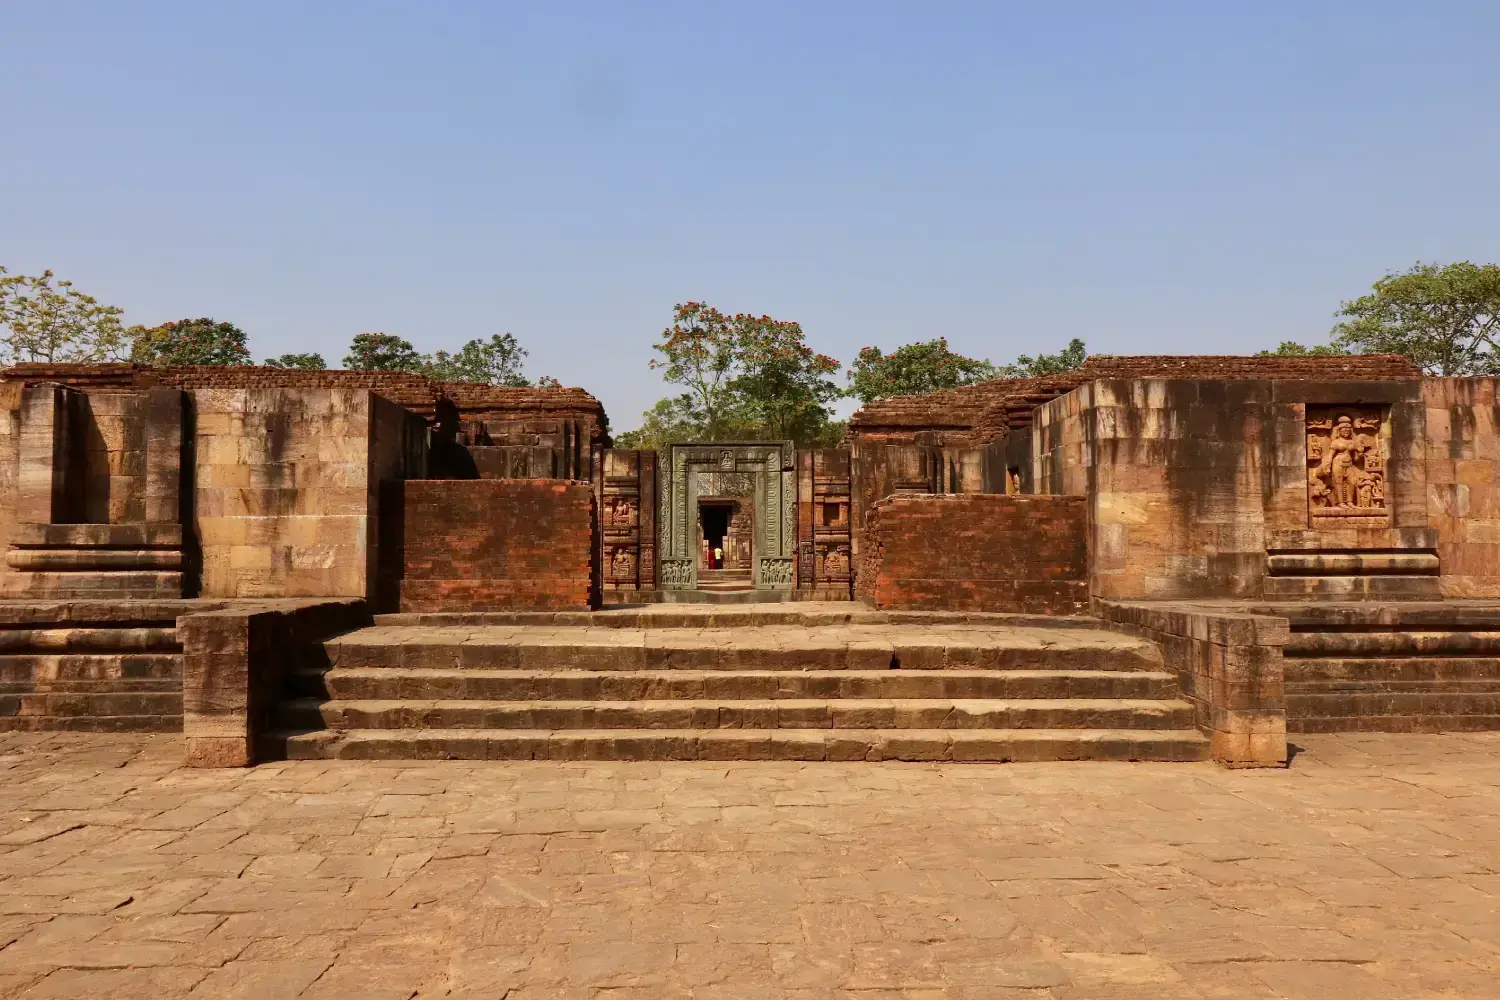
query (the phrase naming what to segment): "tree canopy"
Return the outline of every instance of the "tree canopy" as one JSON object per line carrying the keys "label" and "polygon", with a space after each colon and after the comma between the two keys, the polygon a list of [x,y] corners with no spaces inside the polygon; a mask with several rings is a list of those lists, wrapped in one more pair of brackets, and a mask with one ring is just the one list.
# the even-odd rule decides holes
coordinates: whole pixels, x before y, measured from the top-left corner
{"label": "tree canopy", "polygon": [[395,371],[422,372],[425,368],[426,360],[409,341],[396,335],[383,333],[360,333],[353,337],[348,353],[343,360],[344,367],[351,370],[372,371]]}
{"label": "tree canopy", "polygon": [[1333,343],[1352,353],[1391,353],[1405,356],[1429,374],[1451,376],[1500,374],[1500,355],[1495,338],[1500,334],[1500,265],[1478,265],[1465,261],[1443,266],[1419,263],[1404,273],[1389,274],[1375,282],[1371,293],[1343,303],[1336,316],[1345,318],[1333,327]]}
{"label": "tree canopy", "polygon": [[852,394],[865,403],[896,396],[913,395],[952,388],[997,377],[999,372],[989,361],[966,357],[949,349],[946,337],[904,345],[887,354],[872,345],[861,349],[848,373]]}
{"label": "tree canopy", "polygon": [[128,338],[119,318],[123,311],[76,290],[70,281],[57,279],[50,269],[37,276],[12,275],[0,266],[0,351],[5,362],[96,362],[120,359],[128,350]]}
{"label": "tree canopy", "polygon": [[[345,368],[369,371],[402,371],[425,374],[443,381],[469,381],[501,386],[525,387],[533,384],[521,371],[522,360],[529,354],[512,334],[492,335],[488,340],[474,339],[467,342],[455,354],[440,350],[430,355],[418,352],[410,342],[398,336],[384,333],[363,333],[355,336],[343,361]],[[557,385],[556,380],[543,378],[541,385]]]}
{"label": "tree canopy", "polygon": [[674,440],[790,439],[807,446],[833,442],[841,435],[841,425],[833,421],[830,404],[845,394],[829,377],[841,368],[835,359],[811,350],[798,323],[749,314],[727,315],[705,302],[688,302],[675,305],[672,325],[662,332],[651,367],[662,372],[664,379],[686,391],[660,401],[644,414],[641,428],[618,436],[622,447],[657,448]]}
{"label": "tree canopy", "polygon": [[1062,374],[1079,368],[1087,358],[1087,351],[1085,341],[1079,338],[1073,338],[1063,349],[1054,354],[1041,354],[1034,357],[1025,355],[1019,356],[1016,362],[998,369],[1001,377],[1037,377]]}
{"label": "tree canopy", "polygon": [[454,355],[439,349],[427,362],[427,371],[435,377],[445,381],[459,381],[480,382],[498,386],[525,387],[532,383],[522,374],[522,364],[528,353],[511,333],[491,336],[488,341],[478,339],[470,340]]}
{"label": "tree canopy", "polygon": [[1255,356],[1301,357],[1310,356],[1335,356],[1346,355],[1350,352],[1334,344],[1306,346],[1297,341],[1284,341],[1274,350],[1260,350]]}
{"label": "tree canopy", "polygon": [[324,357],[319,353],[290,353],[266,359],[264,363],[267,367],[308,370],[325,370],[327,366]]}
{"label": "tree canopy", "polygon": [[149,328],[138,326],[130,328],[131,348],[130,359],[135,362],[161,366],[184,365],[242,365],[251,363],[245,332],[232,324],[205,317],[196,319],[184,319]]}

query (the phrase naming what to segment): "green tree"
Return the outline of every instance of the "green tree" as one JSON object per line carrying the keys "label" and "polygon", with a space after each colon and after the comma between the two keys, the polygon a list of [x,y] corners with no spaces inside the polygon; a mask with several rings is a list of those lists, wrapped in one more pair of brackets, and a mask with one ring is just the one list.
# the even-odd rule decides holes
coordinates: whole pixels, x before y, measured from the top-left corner
{"label": "green tree", "polygon": [[1500,331],[1500,264],[1478,265],[1465,261],[1443,266],[1419,263],[1403,274],[1389,274],[1375,282],[1371,293],[1343,303],[1336,316],[1347,317],[1333,327],[1333,343],[1356,353],[1402,354],[1429,374],[1447,376],[1500,374],[1500,351],[1495,340]]}
{"label": "green tree", "polygon": [[395,335],[383,333],[361,333],[354,336],[347,355],[343,359],[344,368],[355,370],[425,372],[429,363],[428,359],[419,353],[410,342]]}
{"label": "green tree", "polygon": [[232,324],[205,317],[175,321],[150,328],[132,327],[129,332],[132,341],[131,360],[140,363],[161,366],[194,365],[242,365],[251,363],[244,332]]}
{"label": "green tree", "polygon": [[801,327],[796,322],[780,321],[764,316],[737,315],[734,320],[743,370],[729,385],[740,401],[736,409],[767,438],[807,443],[824,441],[832,415],[828,405],[845,394],[829,377],[841,368],[835,358],[815,352],[806,345]]}
{"label": "green tree", "polygon": [[852,394],[865,403],[890,397],[921,394],[973,383],[997,377],[997,369],[988,361],[966,357],[950,350],[945,337],[904,345],[885,355],[878,347],[868,346],[861,349],[848,374]]}
{"label": "green tree", "polygon": [[622,433],[614,438],[616,447],[661,451],[671,443],[705,440],[701,413],[693,405],[692,398],[685,394],[660,400],[643,414],[640,428]]}
{"label": "green tree", "polygon": [[653,348],[662,356],[651,361],[651,368],[661,370],[665,381],[686,388],[685,403],[701,426],[700,440],[725,440],[724,434],[732,424],[738,401],[731,384],[736,375],[743,374],[743,357],[735,322],[715,308],[699,301],[674,306],[674,323],[663,332],[661,341]]}
{"label": "green tree", "polygon": [[478,339],[470,340],[454,355],[439,349],[428,362],[428,373],[444,381],[461,381],[485,383],[498,386],[526,387],[532,384],[522,373],[522,363],[528,353],[512,334],[492,335],[488,341]]}
{"label": "green tree", "polygon": [[1314,356],[1337,356],[1346,355],[1350,352],[1336,345],[1316,345],[1309,347],[1294,341],[1284,341],[1274,350],[1264,350],[1257,352],[1257,356],[1297,357]]}
{"label": "green tree", "polygon": [[742,313],[729,316],[704,302],[691,302],[675,305],[673,325],[665,330],[655,348],[660,356],[650,363],[668,381],[687,390],[677,398],[662,401],[644,416],[641,434],[654,438],[670,431],[679,440],[723,441],[738,438],[791,439],[800,443],[821,442],[830,434],[831,412],[827,405],[844,393],[828,376],[840,369],[837,361],[808,347],[799,323]]}
{"label": "green tree", "polygon": [[325,370],[327,366],[324,357],[319,353],[289,353],[273,358],[267,358],[264,363],[267,367],[308,370]]}
{"label": "green tree", "polygon": [[1005,377],[1024,377],[1028,378],[1062,374],[1079,368],[1087,358],[1086,344],[1082,339],[1074,338],[1062,350],[1055,354],[1043,354],[1033,357],[1025,355],[1019,356],[1016,362],[999,368],[999,374]]}
{"label": "green tree", "polygon": [[128,339],[119,318],[123,311],[74,289],[71,282],[57,279],[50,269],[37,276],[12,275],[0,266],[0,354],[5,362],[95,362],[118,359],[126,352]]}

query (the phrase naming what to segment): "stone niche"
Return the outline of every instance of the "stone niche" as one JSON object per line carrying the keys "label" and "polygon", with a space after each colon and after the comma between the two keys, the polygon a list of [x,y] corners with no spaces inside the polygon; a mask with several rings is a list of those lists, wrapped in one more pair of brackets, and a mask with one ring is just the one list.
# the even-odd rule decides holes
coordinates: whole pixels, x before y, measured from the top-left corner
{"label": "stone niche", "polygon": [[1387,460],[1390,453],[1390,421],[1387,407],[1362,405],[1308,405],[1306,411],[1308,500],[1311,528],[1333,530],[1361,527],[1390,527],[1391,515],[1387,495]]}

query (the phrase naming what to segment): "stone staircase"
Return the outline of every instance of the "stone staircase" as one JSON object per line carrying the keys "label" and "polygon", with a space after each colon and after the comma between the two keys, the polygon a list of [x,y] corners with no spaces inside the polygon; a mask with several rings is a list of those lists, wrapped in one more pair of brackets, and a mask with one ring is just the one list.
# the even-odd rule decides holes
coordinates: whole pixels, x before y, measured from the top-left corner
{"label": "stone staircase", "polygon": [[195,606],[187,601],[73,601],[69,602],[0,602],[0,731],[180,732],[182,728],[182,653],[175,619]]}
{"label": "stone staircase", "polygon": [[1192,712],[1152,643],[1097,628],[1092,620],[930,613],[879,613],[851,604],[746,607],[666,605],[592,613],[395,615],[326,643],[327,667],[296,670],[261,751],[266,757],[317,758],[728,760],[1199,760],[1207,757],[1207,741],[1193,728]]}
{"label": "stone staircase", "polygon": [[1370,731],[1417,732],[1500,730],[1500,605],[1447,602],[1375,605],[1350,603],[1271,609],[1291,622],[1291,634],[1284,652],[1288,730],[1300,732]]}
{"label": "stone staircase", "polygon": [[731,592],[752,589],[754,585],[751,569],[747,568],[729,569],[698,569],[698,590],[705,591]]}

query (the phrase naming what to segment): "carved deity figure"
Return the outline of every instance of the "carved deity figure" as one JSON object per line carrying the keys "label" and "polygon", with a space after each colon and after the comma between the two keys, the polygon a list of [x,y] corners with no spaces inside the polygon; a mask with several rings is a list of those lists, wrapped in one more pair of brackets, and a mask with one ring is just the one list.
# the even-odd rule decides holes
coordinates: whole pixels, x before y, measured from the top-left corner
{"label": "carved deity figure", "polygon": [[618,580],[623,579],[631,579],[634,575],[634,557],[630,550],[624,548],[620,548],[615,550],[611,560],[611,577]]}
{"label": "carved deity figure", "polygon": [[1331,420],[1309,421],[1308,456],[1311,465],[1308,478],[1310,504],[1315,511],[1342,512],[1378,511],[1384,508],[1383,464],[1381,460],[1378,437],[1368,432],[1378,429],[1378,421],[1368,417],[1356,418],[1347,413],[1340,413]]}
{"label": "carved deity figure", "polygon": [[823,577],[827,579],[839,579],[846,578],[849,574],[849,555],[845,549],[832,549],[826,555],[823,568]]}
{"label": "carved deity figure", "polygon": [[636,511],[636,504],[634,500],[626,498],[617,498],[607,504],[606,511],[606,523],[611,526],[629,527],[635,525]]}

